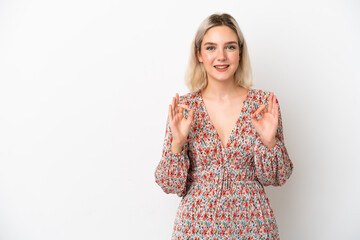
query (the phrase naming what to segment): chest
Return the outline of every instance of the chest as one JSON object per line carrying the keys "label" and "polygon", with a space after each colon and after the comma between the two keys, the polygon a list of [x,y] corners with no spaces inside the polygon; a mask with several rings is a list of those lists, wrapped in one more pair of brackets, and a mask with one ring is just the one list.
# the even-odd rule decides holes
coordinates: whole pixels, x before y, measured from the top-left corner
{"label": "chest", "polygon": [[231,133],[235,128],[238,121],[243,108],[243,101],[240,99],[225,103],[226,102],[219,102],[208,100],[203,100],[206,107],[205,111],[209,118],[208,118],[210,122],[215,129],[223,145],[225,146],[229,140]]}

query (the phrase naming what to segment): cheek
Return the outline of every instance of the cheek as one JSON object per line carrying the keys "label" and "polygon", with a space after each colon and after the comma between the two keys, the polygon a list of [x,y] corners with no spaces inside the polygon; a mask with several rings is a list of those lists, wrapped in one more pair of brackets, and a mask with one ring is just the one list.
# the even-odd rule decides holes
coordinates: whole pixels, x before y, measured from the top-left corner
{"label": "cheek", "polygon": [[211,64],[214,60],[214,56],[211,54],[203,54],[202,56],[204,63],[208,63]]}
{"label": "cheek", "polygon": [[238,53],[233,54],[229,55],[229,60],[230,58],[231,62],[235,62],[239,63],[240,59],[240,57]]}

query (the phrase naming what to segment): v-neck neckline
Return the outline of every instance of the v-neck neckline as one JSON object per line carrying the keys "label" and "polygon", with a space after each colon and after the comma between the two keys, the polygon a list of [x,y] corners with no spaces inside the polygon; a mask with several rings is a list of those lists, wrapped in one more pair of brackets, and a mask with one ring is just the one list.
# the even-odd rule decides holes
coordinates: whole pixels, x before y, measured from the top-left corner
{"label": "v-neck neckline", "polygon": [[252,89],[250,89],[248,90],[246,98],[243,101],[243,105],[236,121],[227,139],[226,145],[222,142],[220,136],[213,123],[207,110],[206,105],[202,97],[201,89],[199,90],[198,91],[198,96],[200,99],[200,103],[202,106],[205,113],[207,119],[212,129],[215,133],[215,135],[223,149],[227,149],[230,144],[233,133],[237,127],[243,114],[245,107],[245,105],[248,100],[250,96],[250,91],[252,91]]}

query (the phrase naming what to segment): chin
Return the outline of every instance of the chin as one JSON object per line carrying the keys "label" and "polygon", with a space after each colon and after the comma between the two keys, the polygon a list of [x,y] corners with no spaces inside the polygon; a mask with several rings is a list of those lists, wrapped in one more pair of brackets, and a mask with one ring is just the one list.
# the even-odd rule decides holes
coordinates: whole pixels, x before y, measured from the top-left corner
{"label": "chin", "polygon": [[228,74],[230,75],[222,76],[213,76],[213,79],[220,81],[227,81],[234,78],[234,74]]}
{"label": "chin", "polygon": [[214,80],[223,82],[230,81],[231,78],[230,77],[228,78],[213,78]]}

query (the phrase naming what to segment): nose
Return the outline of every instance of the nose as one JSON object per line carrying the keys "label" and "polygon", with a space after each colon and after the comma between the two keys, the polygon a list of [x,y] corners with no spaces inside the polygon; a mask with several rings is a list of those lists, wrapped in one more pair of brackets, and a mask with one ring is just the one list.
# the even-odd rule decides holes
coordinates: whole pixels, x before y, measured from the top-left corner
{"label": "nose", "polygon": [[219,61],[223,61],[226,60],[226,54],[224,50],[224,49],[219,48],[218,51],[217,58]]}

